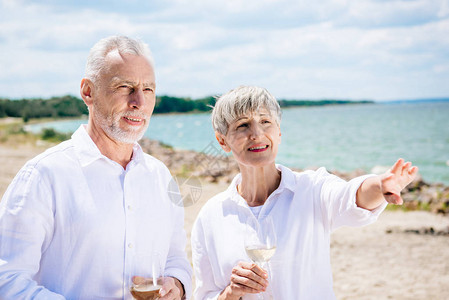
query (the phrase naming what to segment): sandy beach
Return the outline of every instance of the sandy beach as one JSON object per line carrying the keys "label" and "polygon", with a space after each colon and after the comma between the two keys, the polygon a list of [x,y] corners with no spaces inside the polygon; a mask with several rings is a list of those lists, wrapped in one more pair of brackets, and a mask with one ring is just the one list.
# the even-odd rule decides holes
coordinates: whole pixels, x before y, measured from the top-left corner
{"label": "sandy beach", "polygon": [[[441,231],[447,231],[449,224],[449,217],[422,211],[403,212],[399,211],[385,211],[377,223],[363,228],[343,228],[336,231],[332,236],[331,251],[335,293],[338,299],[449,299],[449,236],[435,234]],[[44,150],[46,146],[37,146],[29,144],[21,144],[13,147],[7,144],[0,144],[0,195],[2,196],[14,176],[26,161]],[[186,208],[185,215],[185,228],[189,238],[192,225],[201,207],[209,198],[227,187],[226,182],[211,183],[206,180],[201,180],[201,196],[196,203]],[[422,229],[431,227],[434,232],[426,234]],[[188,256],[191,257],[190,242],[187,246]]]}

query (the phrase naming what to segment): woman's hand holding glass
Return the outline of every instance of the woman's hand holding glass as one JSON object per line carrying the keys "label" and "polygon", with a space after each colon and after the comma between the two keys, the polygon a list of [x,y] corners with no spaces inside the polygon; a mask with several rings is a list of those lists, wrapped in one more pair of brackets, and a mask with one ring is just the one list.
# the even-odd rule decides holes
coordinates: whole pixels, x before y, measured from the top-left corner
{"label": "woman's hand holding glass", "polygon": [[246,223],[244,246],[247,254],[254,263],[244,262],[240,262],[232,269],[231,282],[229,286],[222,292],[219,299],[238,299],[247,293],[258,294],[259,299],[264,298],[261,293],[265,292],[268,286],[268,272],[262,268],[262,263],[268,263],[271,258],[274,254],[276,249],[276,236],[273,221],[270,216],[265,216],[258,219],[250,217]]}
{"label": "woman's hand holding glass", "polygon": [[254,293],[252,294],[260,293],[265,291],[268,285],[268,273],[255,263],[245,262],[241,261],[232,269],[231,280],[230,284],[226,288],[222,293],[218,299],[238,299],[244,295],[248,293]]}

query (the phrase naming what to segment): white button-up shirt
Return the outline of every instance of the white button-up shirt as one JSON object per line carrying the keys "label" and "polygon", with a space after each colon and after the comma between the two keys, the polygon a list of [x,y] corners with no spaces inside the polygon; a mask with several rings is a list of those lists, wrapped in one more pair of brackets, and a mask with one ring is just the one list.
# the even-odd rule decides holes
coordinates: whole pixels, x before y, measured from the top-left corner
{"label": "white button-up shirt", "polygon": [[[364,210],[355,205],[357,189],[367,176],[358,177],[348,182],[328,173],[323,167],[318,170],[298,173],[280,165],[276,166],[282,173],[280,186],[268,197],[258,216],[271,215],[277,236],[277,246],[276,251],[270,262],[271,273],[269,287],[275,299],[289,300],[294,299],[335,299],[332,287],[332,275],[330,261],[330,232],[341,226],[361,226],[374,222],[386,206],[386,202],[373,211]],[[217,299],[219,294],[230,282],[232,269],[240,261],[251,261],[245,253],[244,244],[245,223],[248,218],[256,218],[245,201],[238,193],[236,187],[241,180],[240,173],[234,179],[229,188],[208,201],[199,214],[192,231],[192,249],[193,263],[196,280],[195,300]],[[246,294],[242,299],[257,299],[255,294]]]}
{"label": "white button-up shirt", "polygon": [[131,299],[127,284],[134,253],[157,253],[165,262],[165,275],[175,277],[183,283],[188,298],[191,293],[191,268],[185,252],[186,236],[183,227],[183,208],[172,204],[167,189],[172,178],[163,163],[143,152],[138,144],[134,146],[132,159],[126,168],[102,155],[82,125],[73,135],[71,139],[49,149],[26,164],[19,172],[7,190],[0,204],[0,299]]}

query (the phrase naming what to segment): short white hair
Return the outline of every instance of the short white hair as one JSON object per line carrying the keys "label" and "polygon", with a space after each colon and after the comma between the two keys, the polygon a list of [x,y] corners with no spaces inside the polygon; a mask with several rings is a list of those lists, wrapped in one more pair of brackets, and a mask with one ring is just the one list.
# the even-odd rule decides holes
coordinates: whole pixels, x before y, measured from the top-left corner
{"label": "short white hair", "polygon": [[212,125],[214,130],[224,135],[226,135],[230,124],[235,120],[241,116],[258,111],[260,109],[265,108],[275,120],[278,126],[280,126],[281,118],[281,110],[278,102],[275,97],[264,88],[253,86],[240,86],[219,97],[218,97],[212,112]]}
{"label": "short white hair", "polygon": [[106,68],[105,59],[110,52],[116,51],[120,54],[131,54],[145,57],[153,67],[154,65],[153,58],[148,45],[142,41],[125,36],[112,36],[101,39],[91,49],[88,56],[85,71],[85,77],[96,83],[102,71]]}

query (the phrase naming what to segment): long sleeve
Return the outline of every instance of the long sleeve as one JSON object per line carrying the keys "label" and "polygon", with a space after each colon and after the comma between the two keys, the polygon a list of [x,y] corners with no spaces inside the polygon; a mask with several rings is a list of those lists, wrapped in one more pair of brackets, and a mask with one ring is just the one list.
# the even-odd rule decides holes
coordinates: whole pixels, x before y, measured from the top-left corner
{"label": "long sleeve", "polygon": [[0,204],[0,299],[66,299],[62,296],[54,293],[42,286],[38,285],[34,278],[38,272],[42,253],[50,242],[53,232],[52,190],[47,182],[32,165],[23,167],[8,188]]}
{"label": "long sleeve", "polygon": [[376,221],[381,212],[385,209],[386,203],[371,211],[361,208],[356,205],[356,195],[358,189],[364,180],[373,175],[367,175],[354,178],[348,182],[334,175],[329,174],[324,168],[320,168],[317,172],[317,176],[316,176],[322,185],[320,191],[321,206],[324,212],[325,216],[329,223],[330,232],[342,226],[362,226],[370,224]]}
{"label": "long sleeve", "polygon": [[201,219],[198,218],[193,227],[191,236],[192,256],[192,260],[195,277],[195,290],[194,295],[196,300],[200,300],[209,299],[207,300],[217,299],[222,290],[214,282],[214,276],[211,263],[205,247],[205,239]]}

